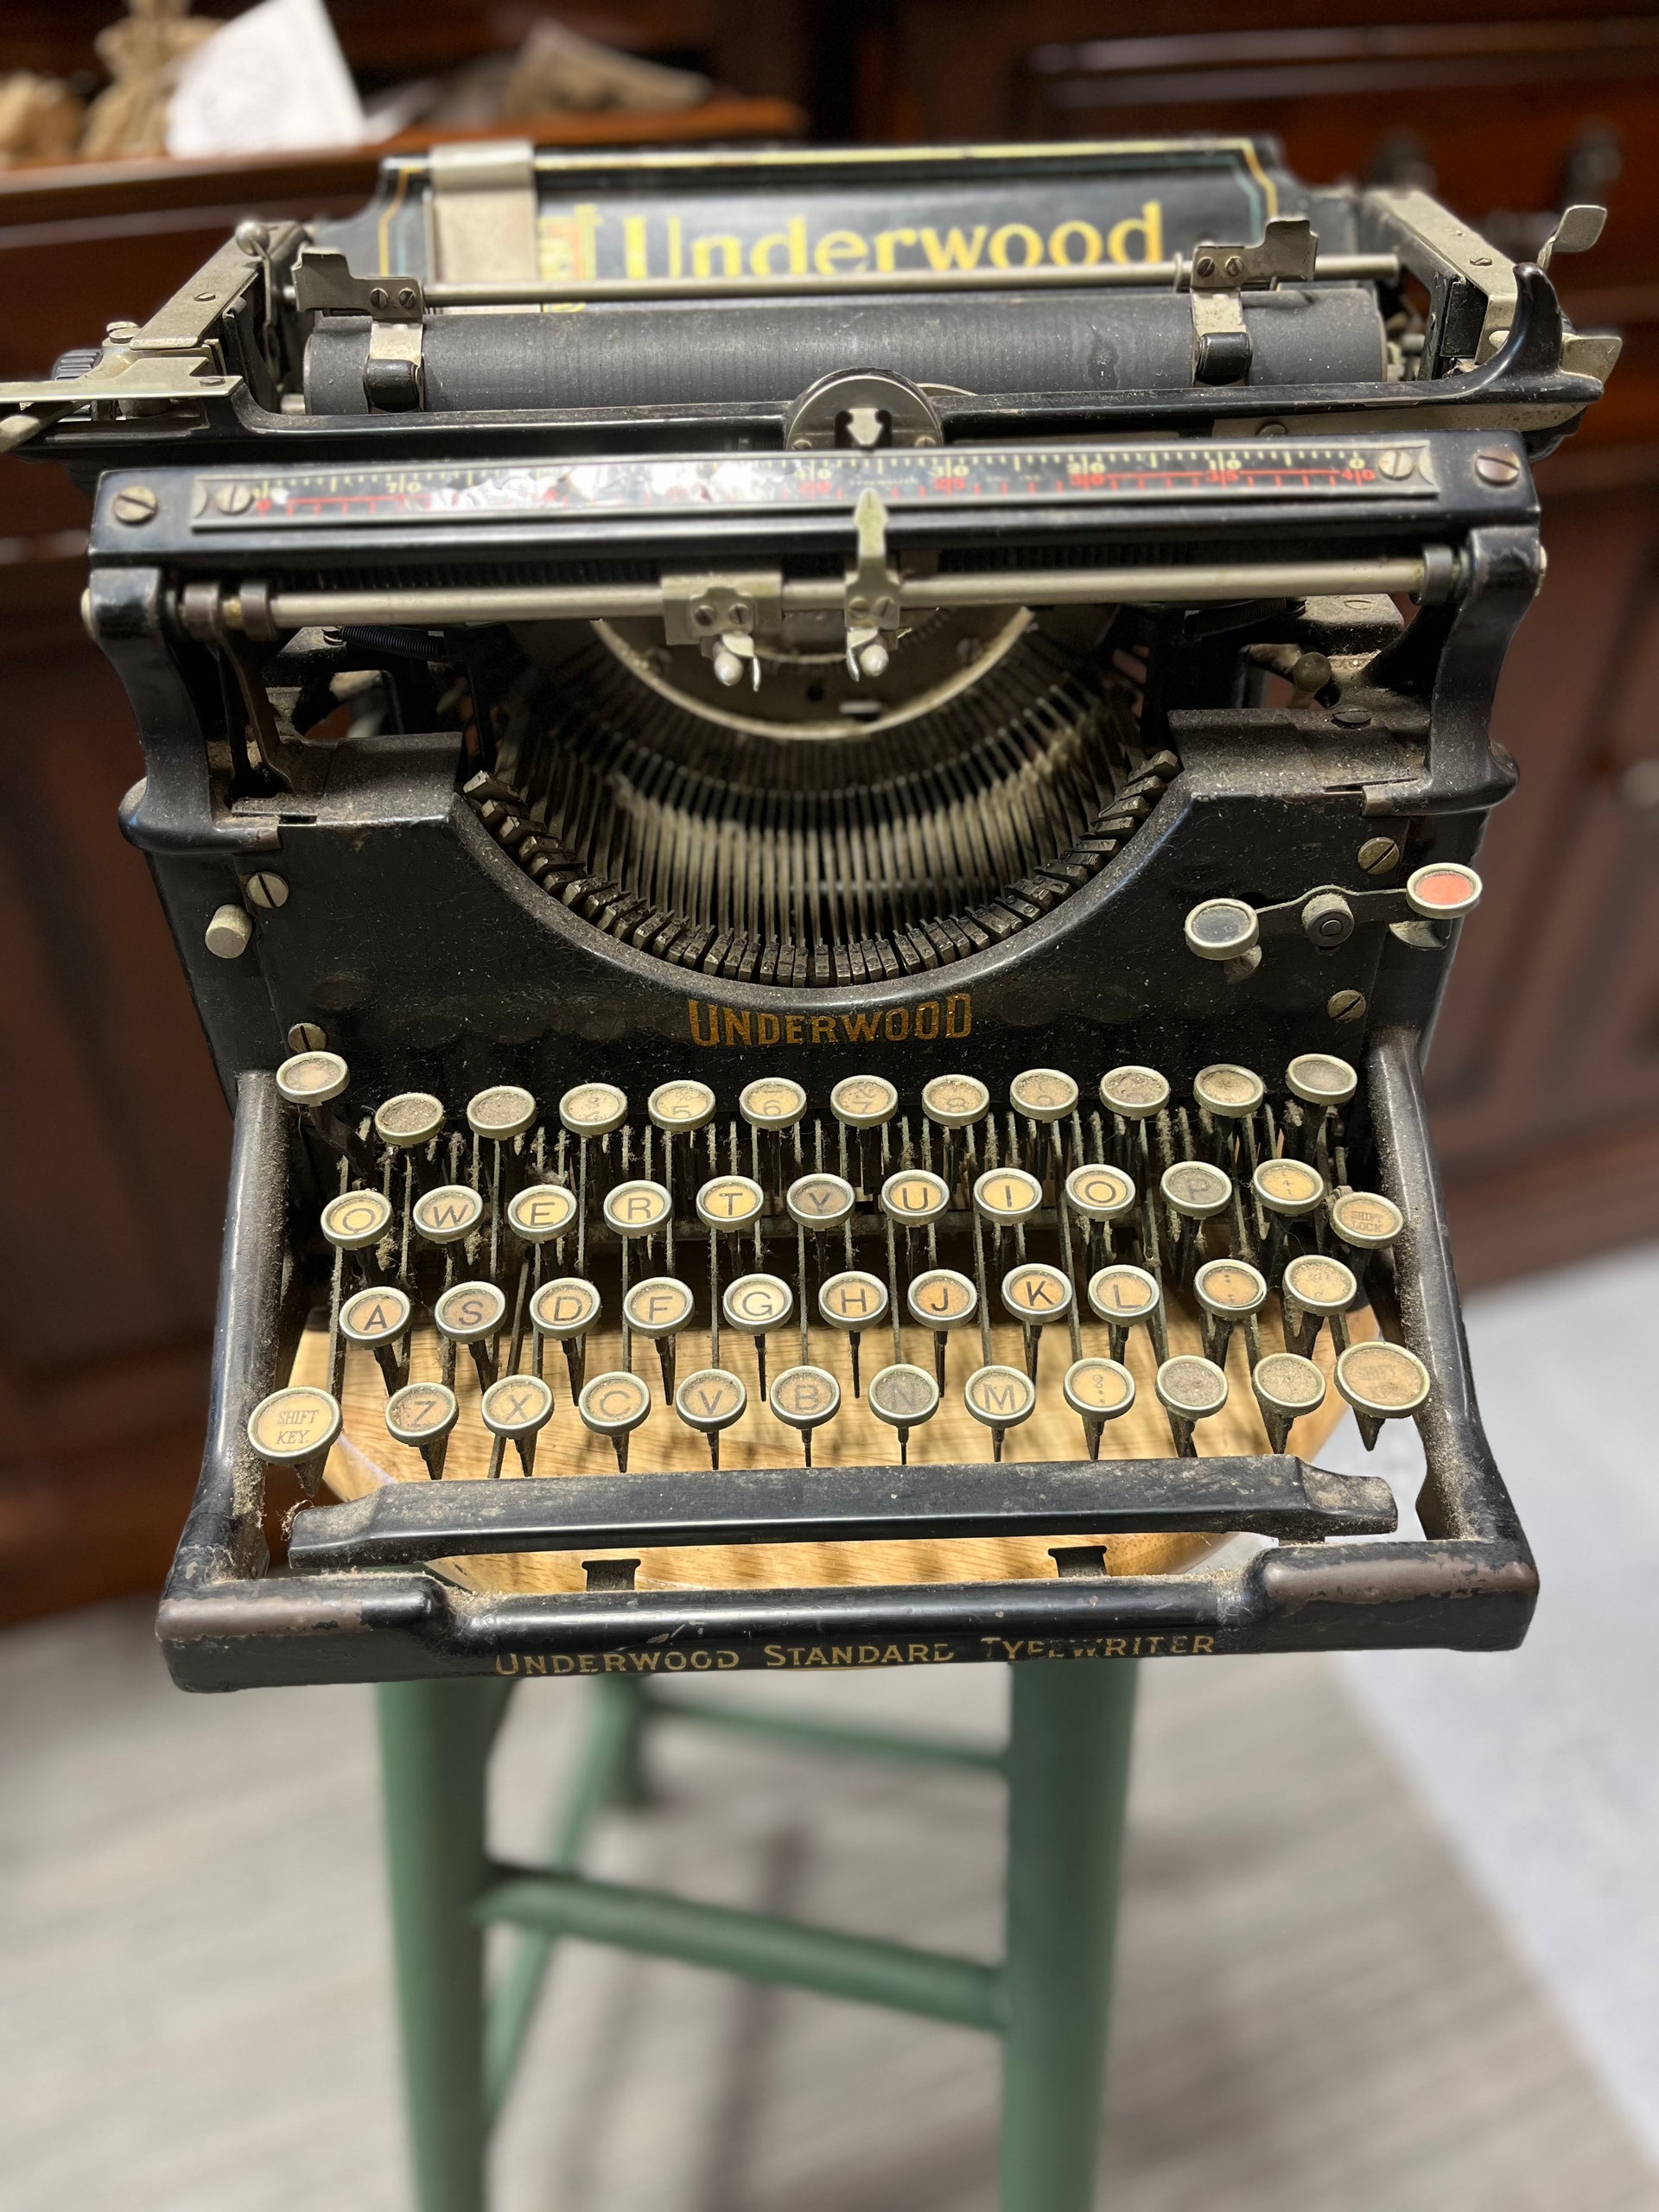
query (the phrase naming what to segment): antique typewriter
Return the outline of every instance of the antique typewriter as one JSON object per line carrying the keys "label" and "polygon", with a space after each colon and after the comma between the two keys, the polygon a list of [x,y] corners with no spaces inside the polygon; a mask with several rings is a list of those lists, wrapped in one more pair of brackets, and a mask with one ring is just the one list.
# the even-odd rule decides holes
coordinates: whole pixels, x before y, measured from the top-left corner
{"label": "antique typewriter", "polygon": [[[842,1666],[1364,1644],[1513,1645],[1528,1626],[1536,1575],[1476,1412],[1419,1075],[1491,810],[1515,779],[1487,725],[1505,648],[1543,574],[1530,469],[1598,397],[1618,344],[1564,323],[1548,264],[1595,237],[1599,211],[1570,208],[1535,265],[1517,265],[1419,191],[1305,188],[1255,142],[951,150],[556,156],[500,144],[391,159],[362,214],[308,226],[251,220],[153,318],[0,393],[0,445],[58,460],[97,494],[85,620],[126,684],[146,756],[121,826],[149,861],[236,1120],[207,1453],[161,1615],[169,1664],[186,1687],[430,1675]],[[1370,1444],[1392,1420],[1415,1422],[1427,1470],[1409,1540],[1385,1480],[1321,1471],[1313,1455],[1347,1407]]]}

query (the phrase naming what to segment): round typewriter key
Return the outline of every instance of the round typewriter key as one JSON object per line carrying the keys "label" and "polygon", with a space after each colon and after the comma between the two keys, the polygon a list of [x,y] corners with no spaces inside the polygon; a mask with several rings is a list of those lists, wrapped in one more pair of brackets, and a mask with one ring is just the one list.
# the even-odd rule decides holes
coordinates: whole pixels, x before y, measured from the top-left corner
{"label": "round typewriter key", "polygon": [[912,1167],[891,1175],[881,1187],[880,1202],[884,1212],[899,1226],[918,1227],[938,1220],[949,1209],[951,1192],[944,1179],[930,1172]]}
{"label": "round typewriter key", "polygon": [[346,1062],[338,1054],[325,1051],[303,1052],[289,1057],[277,1069],[275,1079],[279,1094],[288,1103],[302,1108],[320,1107],[339,1097],[349,1085],[350,1073]]}
{"label": "round typewriter key", "polygon": [[786,1325],[793,1311],[794,1294],[790,1284],[774,1274],[756,1273],[738,1277],[726,1286],[721,1296],[721,1313],[729,1328],[757,1337]]}
{"label": "round typewriter key", "polygon": [[1248,1118],[1262,1103],[1266,1092],[1262,1079],[1249,1069],[1232,1064],[1217,1064],[1201,1069],[1194,1079],[1193,1094],[1196,1103],[1215,1118],[1232,1120]]}
{"label": "round typewriter key", "polygon": [[250,1414],[246,1433],[254,1452],[269,1465],[292,1467],[310,1489],[328,1452],[340,1433],[342,1415],[339,1402],[327,1391],[305,1386],[289,1386],[264,1397]]}
{"label": "round typewriter key", "polygon": [[1296,1419],[1317,1410],[1324,1402],[1326,1386],[1324,1375],[1313,1361],[1288,1351],[1271,1353],[1257,1363],[1252,1372],[1252,1385],[1274,1453],[1282,1453],[1287,1448],[1289,1428]]}
{"label": "round typewriter key", "polygon": [[791,1184],[785,1197],[789,1217],[802,1227],[815,1230],[838,1229],[851,1216],[855,1205],[855,1194],[850,1184],[838,1175],[821,1172],[802,1176]]}
{"label": "round typewriter key", "polygon": [[1077,1361],[1068,1370],[1063,1382],[1063,1394],[1069,1407],[1085,1421],[1096,1421],[1116,1418],[1131,1409],[1137,1391],[1134,1379],[1127,1367],[1116,1361],[1093,1357]]}
{"label": "round typewriter key", "polygon": [[467,1105],[467,1118],[469,1128],[480,1139],[506,1141],[520,1135],[534,1124],[537,1116],[537,1103],[530,1092],[515,1085],[498,1085],[476,1093]]}
{"label": "round typewriter key", "polygon": [[1259,1312],[1268,1296],[1268,1284],[1255,1267],[1243,1261],[1226,1258],[1207,1262],[1198,1269],[1193,1281],[1193,1293],[1200,1306],[1210,1315],[1231,1323]]}
{"label": "round typewriter key", "polygon": [[601,1082],[581,1084],[567,1090],[560,1100],[559,1114],[562,1125],[571,1135],[580,1138],[601,1137],[617,1129],[627,1117],[628,1103],[625,1092],[614,1085]]}
{"label": "round typewriter key", "polygon": [[1178,1456],[1194,1456],[1193,1433],[1196,1423],[1223,1410],[1230,1391],[1224,1372],[1211,1360],[1192,1355],[1179,1355],[1162,1363],[1158,1370],[1155,1382],[1156,1393],[1168,1419]]}
{"label": "round typewriter key", "polygon": [[367,1348],[379,1348],[398,1341],[409,1327],[412,1311],[410,1300],[404,1291],[394,1287],[379,1286],[359,1291],[342,1303],[340,1316],[340,1332],[349,1342]]}
{"label": "round typewriter key", "polygon": [[489,1470],[492,1478],[499,1474],[503,1445],[509,1440],[516,1446],[524,1476],[532,1474],[537,1438],[553,1413],[553,1393],[543,1379],[532,1376],[517,1374],[499,1378],[483,1393],[480,1411],[484,1427],[497,1440]]}
{"label": "round typewriter key", "polygon": [[1347,1191],[1333,1194],[1330,1203],[1330,1217],[1337,1236],[1348,1246],[1363,1250],[1385,1249],[1400,1236],[1404,1225],[1401,1211],[1387,1198],[1366,1192]]}
{"label": "round typewriter key", "polygon": [[794,1309],[794,1292],[785,1281],[771,1274],[756,1273],[735,1277],[721,1293],[721,1311],[727,1327],[752,1337],[755,1351],[758,1381],[763,1393],[766,1389],[767,1332],[786,1325]]}
{"label": "round typewriter key", "polygon": [[723,1232],[738,1230],[751,1225],[765,1211],[766,1196],[760,1185],[741,1175],[730,1174],[715,1178],[702,1184],[696,1198],[696,1209],[700,1220],[710,1229]]}
{"label": "round typewriter key", "polygon": [[941,1393],[933,1377],[922,1369],[906,1363],[896,1363],[880,1370],[870,1381],[867,1399],[871,1413],[895,1431],[900,1445],[901,1464],[907,1463],[908,1440],[912,1429],[925,1423],[938,1411]]}
{"label": "round typewriter key", "polygon": [[923,1109],[928,1120],[941,1128],[956,1129],[969,1128],[983,1117],[991,1104],[988,1088],[976,1078],[961,1074],[934,1077],[925,1084],[922,1093]]}
{"label": "round typewriter key", "polygon": [[1376,1339],[1350,1346],[1338,1357],[1335,1381],[1339,1393],[1354,1410],[1367,1449],[1374,1448],[1384,1421],[1414,1414],[1427,1402],[1431,1387],[1430,1375],[1421,1362],[1409,1351],[1385,1340]]}
{"label": "round typewriter key", "polygon": [[1281,1281],[1283,1328],[1286,1345],[1299,1355],[1310,1355],[1323,1324],[1329,1319],[1338,1350],[1343,1341],[1337,1317],[1347,1312],[1358,1297],[1358,1285],[1353,1272],[1342,1262],[1319,1253],[1299,1255],[1286,1264]]}
{"label": "round typewriter key", "polygon": [[814,1430],[832,1419],[840,1408],[842,1393],[835,1376],[815,1366],[797,1366],[785,1370],[773,1381],[767,1401],[775,1416],[802,1435],[804,1465],[811,1465],[811,1436]]}
{"label": "round typewriter key", "polygon": [[481,1195],[467,1185],[448,1184],[423,1193],[416,1201],[411,1212],[416,1230],[430,1243],[447,1244],[462,1240],[479,1226],[484,1211]]}
{"label": "round typewriter key", "polygon": [[1090,1279],[1086,1294],[1092,1313],[1113,1329],[1115,1342],[1131,1326],[1151,1319],[1161,1305],[1161,1290],[1156,1279],[1147,1270],[1128,1264],[1117,1264],[1100,1269]]}
{"label": "round typewriter key", "polygon": [[[1224,1368],[1234,1326],[1252,1321],[1267,1300],[1268,1283],[1256,1268],[1242,1260],[1225,1258],[1205,1262],[1196,1271],[1192,1287],[1204,1315],[1204,1347],[1205,1355]],[[1251,1331],[1249,1348],[1253,1352],[1260,1348]]]}
{"label": "round typewriter key", "polygon": [[916,1324],[934,1332],[949,1331],[973,1321],[979,1304],[976,1286],[969,1277],[953,1270],[939,1268],[927,1271],[912,1279],[906,1291],[906,1307]]}
{"label": "round typewriter key", "polygon": [[1225,1211],[1233,1196],[1233,1181],[1224,1172],[1206,1161],[1178,1161],[1163,1173],[1160,1188],[1174,1211],[1185,1220],[1198,1222],[1214,1218]]}
{"label": "round typewriter key", "polygon": [[818,1294],[819,1311],[824,1321],[833,1327],[853,1333],[879,1325],[887,1317],[890,1303],[887,1284],[878,1276],[863,1271],[851,1270],[833,1274],[822,1284]]}
{"label": "round typewriter key", "polygon": [[585,1334],[595,1324],[601,1311],[601,1295],[593,1283],[578,1277],[563,1277],[543,1283],[531,1300],[530,1310],[532,1325],[540,1335],[559,1343],[569,1343]]}
{"label": "round typewriter key", "polygon": [[757,1129],[785,1130],[797,1125],[806,1110],[807,1096],[803,1086],[785,1077],[771,1077],[756,1079],[744,1087],[739,1097],[739,1111],[747,1123]]}
{"label": "round typewriter key", "polygon": [[646,1106],[649,1117],[657,1128],[668,1133],[696,1131],[706,1126],[714,1117],[716,1102],[714,1092],[707,1084],[694,1079],[677,1079],[660,1084],[650,1093]]}
{"label": "round typewriter key", "polygon": [[1143,1065],[1127,1065],[1103,1074],[1098,1086],[1101,1103],[1115,1114],[1128,1121],[1142,1121],[1154,1117],[1167,1106],[1171,1094],[1168,1082],[1158,1071]]}
{"label": "round typewriter key", "polygon": [[964,1386],[963,1401],[969,1415],[992,1429],[995,1460],[1001,1462],[1007,1430],[1025,1421],[1035,1408],[1037,1393],[1033,1382],[1020,1370],[993,1363],[976,1370]]}
{"label": "round typewriter key", "polygon": [[622,1300],[622,1310],[631,1329],[653,1341],[671,1338],[689,1325],[694,1311],[694,1297],[689,1285],[674,1277],[652,1277],[631,1286]]}
{"label": "round typewriter key", "polygon": [[1039,1122],[1052,1124],[1066,1117],[1076,1109],[1079,1096],[1077,1083],[1065,1072],[1044,1067],[1023,1071],[1014,1077],[1010,1086],[1010,1103],[1016,1112]]}
{"label": "round typewriter key", "polygon": [[601,1206],[605,1221],[620,1237],[631,1240],[662,1230],[672,1216],[672,1200],[667,1189],[657,1182],[640,1179],[620,1183],[606,1194]]}
{"label": "round typewriter key", "polygon": [[997,1228],[1010,1228],[1027,1220],[1042,1206],[1043,1188],[1033,1175],[1020,1168],[998,1167],[982,1173],[974,1184],[973,1197],[975,1208],[983,1219]]}
{"label": "round typewriter key", "polygon": [[1134,1179],[1120,1169],[1103,1164],[1090,1164],[1073,1169],[1065,1180],[1065,1194],[1073,1211],[1091,1223],[1112,1223],[1129,1213],[1135,1205],[1137,1194]]}
{"label": "round typewriter key", "polygon": [[356,1252],[371,1249],[389,1231],[394,1211],[388,1199],[379,1191],[350,1190],[329,1200],[321,1210],[321,1224],[324,1237],[335,1250]]}
{"label": "round typewriter key", "polygon": [[1415,914],[1428,920],[1454,919],[1471,912],[1479,903],[1483,888],[1482,880],[1473,869],[1459,863],[1442,861],[1420,868],[1408,877],[1405,888],[1407,899]]}
{"label": "round typewriter key", "polygon": [[1340,1107],[1352,1099],[1357,1090],[1357,1073],[1348,1062],[1332,1054],[1307,1052],[1292,1058],[1286,1071],[1287,1086],[1292,1095],[1305,1103],[1317,1107]]}
{"label": "round typewriter key", "polygon": [[879,1128],[891,1120],[897,1110],[899,1101],[896,1087],[885,1078],[874,1076],[855,1076],[838,1082],[830,1091],[830,1109],[836,1120],[846,1127],[860,1129]]}
{"label": "round typewriter key", "polygon": [[719,1467],[719,1439],[721,1433],[741,1419],[747,1407],[747,1389],[739,1377],[727,1370],[709,1367],[687,1376],[675,1391],[674,1406],[680,1420],[708,1437],[711,1467]]}
{"label": "round typewriter key", "polygon": [[378,1106],[372,1119],[375,1133],[383,1143],[402,1151],[422,1148],[441,1134],[445,1121],[443,1105],[434,1095],[416,1091],[395,1095]]}
{"label": "round typewriter key", "polygon": [[499,1329],[505,1317],[506,1301],[501,1290],[493,1283],[481,1281],[458,1284],[441,1294],[432,1308],[435,1325],[441,1334],[455,1344],[480,1344]]}
{"label": "round typewriter key", "polygon": [[422,1382],[406,1385],[389,1400],[385,1414],[385,1427],[394,1441],[423,1453],[431,1479],[441,1478],[448,1437],[457,1421],[460,1408],[454,1393],[441,1382]]}
{"label": "round typewriter key", "polygon": [[1045,1263],[1029,1262],[1007,1273],[1001,1285],[1003,1304],[1011,1315],[1029,1328],[1066,1319],[1074,1302],[1071,1281],[1060,1269]]}
{"label": "round typewriter key", "polygon": [[578,1399],[578,1414],[590,1432],[608,1437],[613,1445],[620,1472],[627,1471],[628,1442],[631,1433],[645,1421],[652,1409],[651,1389],[639,1377],[623,1370],[613,1370],[593,1378],[582,1389]]}
{"label": "round typewriter key", "polygon": [[1243,957],[1258,944],[1259,925],[1255,910],[1241,901],[1224,897],[1194,906],[1185,918],[1184,933],[1188,950],[1205,961],[1228,962]]}
{"label": "round typewriter key", "polygon": [[506,1300],[499,1288],[486,1280],[456,1284],[439,1296],[432,1309],[435,1325],[446,1344],[446,1379],[453,1376],[454,1348],[464,1345],[471,1351],[481,1389],[486,1389],[497,1379],[493,1342],[505,1319]]}
{"label": "round typewriter key", "polygon": [[1304,1217],[1317,1210],[1325,1194],[1325,1179],[1308,1163],[1290,1156],[1267,1159],[1257,1166],[1252,1179],[1252,1187],[1266,1210],[1273,1215],[1288,1219]]}
{"label": "round typewriter key", "polygon": [[515,1192],[506,1209],[508,1224],[514,1234],[525,1243],[541,1245],[563,1235],[574,1224],[576,1212],[575,1195],[563,1185],[537,1184]]}
{"label": "round typewriter key", "polygon": [[1347,1311],[1358,1295],[1358,1286],[1353,1273],[1344,1262],[1320,1254],[1305,1254],[1290,1260],[1284,1271],[1281,1287],[1287,1299],[1308,1313],[1326,1317]]}
{"label": "round typewriter key", "polygon": [[1136,1388],[1129,1370],[1116,1360],[1090,1357],[1073,1362],[1062,1382],[1065,1403],[1083,1420],[1090,1459],[1097,1459],[1103,1425],[1128,1412],[1135,1402]]}

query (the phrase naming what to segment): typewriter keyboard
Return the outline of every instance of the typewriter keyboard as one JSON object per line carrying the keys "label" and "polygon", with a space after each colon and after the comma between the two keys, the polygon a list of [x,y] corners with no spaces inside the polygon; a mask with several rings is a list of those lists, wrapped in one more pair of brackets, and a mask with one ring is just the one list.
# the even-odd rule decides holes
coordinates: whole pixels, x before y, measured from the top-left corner
{"label": "typewriter keyboard", "polygon": [[972,1074],[938,1075],[910,1097],[877,1074],[844,1079],[817,1106],[788,1077],[760,1077],[724,1112],[709,1086],[689,1077],[664,1082],[639,1102],[602,1079],[569,1088],[549,1112],[525,1090],[499,1084],[454,1110],[429,1094],[402,1093],[358,1116],[342,1110],[351,1074],[335,1054],[314,1051],[283,1064],[277,1087],[322,1145],[334,1185],[317,1225],[333,1259],[327,1314],[315,1313],[289,1382],[255,1408],[249,1435],[268,1465],[292,1466],[311,1490],[334,1446],[330,1487],[357,1495],[365,1481],[900,1462],[1043,1461],[1314,1450],[1347,1403],[1367,1438],[1425,1404],[1432,1378],[1375,1318],[1390,1313],[1398,1209],[1350,1177],[1349,1128],[1356,1071],[1325,1052],[1294,1058],[1274,1084],[1239,1065],[1205,1067],[1181,1098],[1155,1068],[1121,1066],[1095,1078],[1045,1067],[1020,1072],[1000,1100]]}

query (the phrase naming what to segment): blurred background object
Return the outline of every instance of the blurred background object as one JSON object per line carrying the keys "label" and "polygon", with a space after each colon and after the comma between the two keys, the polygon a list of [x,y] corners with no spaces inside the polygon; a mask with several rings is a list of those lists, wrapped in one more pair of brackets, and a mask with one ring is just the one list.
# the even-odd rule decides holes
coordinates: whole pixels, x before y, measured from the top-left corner
{"label": "blurred background object", "polygon": [[[0,277],[7,297],[0,374],[23,376],[161,301],[247,214],[306,216],[361,205],[381,150],[479,134],[626,144],[766,139],[975,139],[1275,132],[1300,174],[1427,182],[1510,254],[1535,251],[1562,205],[1603,200],[1611,215],[1599,245],[1556,272],[1579,327],[1621,328],[1625,354],[1587,430],[1541,468],[1551,578],[1509,658],[1497,728],[1524,772],[1482,858],[1488,901],[1458,962],[1431,1068],[1438,1144],[1465,1282],[1492,1283],[1659,1232],[1659,752],[1650,682],[1659,649],[1653,487],[1659,482],[1659,183],[1643,156],[1659,129],[1659,9],[1481,4],[1281,0],[1242,12],[1217,0],[1150,0],[1131,19],[1095,0],[775,0],[761,11],[721,10],[709,0],[612,0],[602,13],[440,0],[416,10],[338,0],[327,10],[371,140],[350,145],[176,161],[164,157],[168,85],[213,54],[213,24],[151,0],[112,23],[111,0],[12,0],[0,43]],[[197,1456],[228,1125],[142,862],[118,841],[113,810],[138,764],[124,698],[78,625],[86,505],[54,471],[14,463],[0,473],[0,639],[20,742],[0,754],[0,906],[10,925],[4,988],[16,1072],[0,1090],[0,1176],[15,1260],[0,1294],[0,1618],[156,1583],[190,1496]],[[233,32],[286,0],[250,12],[216,0]],[[99,1300],[88,1309],[85,1256],[99,1253]]]}

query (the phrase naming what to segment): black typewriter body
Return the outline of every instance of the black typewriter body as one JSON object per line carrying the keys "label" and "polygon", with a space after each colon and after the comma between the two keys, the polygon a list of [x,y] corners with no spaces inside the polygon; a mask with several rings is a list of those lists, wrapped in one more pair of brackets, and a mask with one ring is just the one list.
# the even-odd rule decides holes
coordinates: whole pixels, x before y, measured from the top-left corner
{"label": "black typewriter body", "polygon": [[[86,620],[127,686],[146,755],[122,826],[150,863],[236,1122],[207,1455],[161,1615],[168,1664],[185,1687],[459,1674],[861,1665],[1429,1643],[1497,1649],[1525,1634],[1537,1578],[1475,1408],[1420,1077],[1487,817],[1516,772],[1487,730],[1503,651],[1542,578],[1530,468],[1597,397],[1615,347],[1566,327],[1545,269],[1514,266],[1420,194],[1307,191],[1252,144],[861,155],[537,157],[521,149],[387,163],[376,203],[344,224],[246,226],[174,303],[35,386],[0,387],[5,434],[97,485]],[[1422,1539],[1400,1539],[1386,1484],[1323,1473],[1286,1442],[1324,1327],[1326,1391],[1423,1437]],[[812,1548],[1039,1540],[1046,1571],[842,1582],[787,1573]],[[344,1377],[359,1408],[419,1387],[402,1477],[321,1502]],[[575,1587],[486,1587],[467,1568],[508,1555],[586,1563]],[[652,1560],[768,1547],[766,1577],[660,1580]],[[590,1285],[605,1331],[562,1334],[557,1285]],[[1247,1450],[1205,1448],[1216,1369]],[[1160,1573],[1123,1568],[1116,1541],[1187,1541]],[[1163,1440],[1112,1456],[1126,1387]],[[1352,1297],[1290,1294],[1348,1273]]]}

